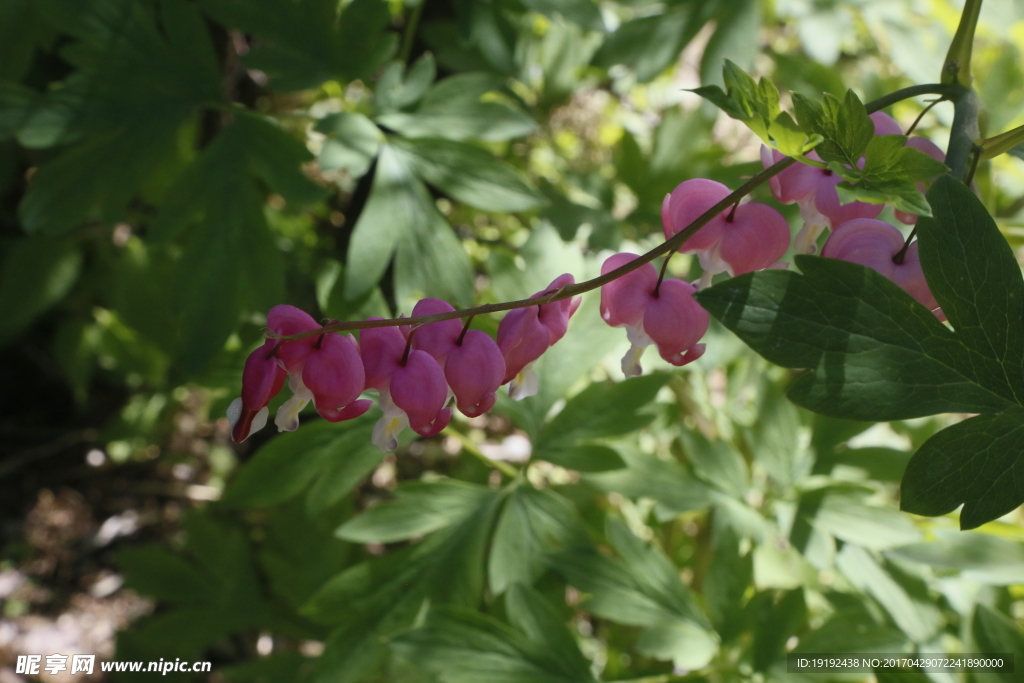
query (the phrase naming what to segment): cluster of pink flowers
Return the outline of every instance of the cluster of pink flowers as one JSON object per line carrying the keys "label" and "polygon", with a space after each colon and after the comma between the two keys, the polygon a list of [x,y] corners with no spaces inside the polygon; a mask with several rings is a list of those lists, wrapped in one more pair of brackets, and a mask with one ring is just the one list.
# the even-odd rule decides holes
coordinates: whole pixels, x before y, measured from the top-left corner
{"label": "cluster of pink flowers", "polygon": [[[243,374],[242,396],[231,403],[228,414],[234,440],[240,442],[267,423],[269,403],[287,381],[293,394],[279,409],[274,422],[282,432],[297,429],[299,412],[312,400],[318,413],[330,422],[350,419],[366,413],[372,401],[359,398],[365,390],[376,390],[383,415],[374,428],[373,442],[385,451],[397,448],[399,434],[408,426],[423,437],[439,433],[452,418],[451,398],[460,412],[474,418],[494,406],[498,387],[507,383],[513,400],[536,394],[539,380],[531,365],[566,333],[568,322],[580,303],[578,297],[513,309],[500,323],[496,339],[453,318],[417,326],[363,328],[357,341],[351,336],[324,333],[291,340],[269,339],[248,357]],[[789,250],[791,239],[788,222],[776,209],[754,201],[736,204],[710,220],[678,248],[680,252],[696,254],[705,274],[697,284],[660,276],[650,262],[601,287],[601,316],[611,327],[624,327],[631,346],[621,363],[627,378],[641,374],[640,358],[647,346],[654,345],[664,360],[678,367],[700,358],[706,347],[699,342],[708,329],[709,315],[692,296],[718,273],[737,275],[767,268],[786,268],[779,260]],[[771,179],[771,191],[782,204],[798,204],[804,224],[794,243],[796,253],[814,253],[821,232],[831,230],[821,255],[865,265],[889,278],[939,317],[945,319],[923,276],[915,241],[907,244],[899,230],[877,218],[884,206],[862,202],[840,203],[836,187],[841,179],[829,170],[797,163]],[[665,197],[662,207],[663,232],[668,240],[731,193],[725,185],[705,178],[683,182]],[[280,338],[322,329],[309,314],[283,304],[268,312],[268,329]],[[451,305],[439,299],[422,299],[411,312],[414,317],[455,311]],[[898,124],[885,113],[872,114],[876,135],[901,134]],[[603,275],[638,259],[636,254],[618,253],[602,264]],[[905,143],[942,161],[945,156],[934,144],[920,137]],[[552,294],[575,282],[572,275],[564,273],[534,298]],[[762,160],[766,167],[783,158],[778,152],[762,148]],[[917,216],[896,212],[897,219],[911,225]]]}
{"label": "cluster of pink flowers", "polygon": [[[899,230],[892,225],[876,218],[883,210],[883,205],[856,201],[840,205],[836,187],[842,179],[831,171],[797,163],[771,179],[770,184],[774,196],[783,204],[798,204],[804,224],[794,244],[797,253],[815,253],[817,239],[823,231],[830,230],[831,234],[822,249],[822,256],[844,260],[866,266],[888,277],[941,319],[945,319],[928,287],[918,259],[916,241],[907,244]],[[871,114],[876,135],[897,135],[902,133],[899,124],[884,112]],[[941,162],[945,160],[943,151],[925,137],[911,137],[905,144]],[[779,152],[762,147],[762,163],[766,167],[783,158]],[[918,216],[896,210],[895,217],[902,223],[913,226]],[[821,160],[812,152],[807,157]]]}
{"label": "cluster of pink flowers", "polygon": [[[288,340],[269,339],[247,357],[243,373],[242,395],[231,403],[227,413],[233,439],[238,443],[265,426],[269,415],[268,404],[287,382],[293,395],[280,406],[274,421],[280,432],[296,430],[300,412],[311,400],[322,418],[335,422],[359,417],[369,409],[373,401],[359,398],[365,390],[376,390],[383,415],[374,428],[373,442],[385,451],[397,448],[399,434],[408,426],[421,436],[432,436],[446,427],[451,417],[450,398],[461,412],[471,418],[483,414],[495,404],[497,389],[507,382],[511,398],[520,399],[536,393],[538,382],[531,365],[566,333],[569,318],[580,305],[578,297],[512,310],[500,323],[496,341],[483,331],[470,329],[457,319],[438,321],[419,326],[392,326],[361,329],[358,343],[352,336],[329,333]],[[267,315],[267,330],[283,338],[321,329],[321,325],[305,312],[286,304],[273,307]],[[438,299],[422,299],[412,310],[415,317],[455,311],[449,303]],[[573,276],[565,273],[533,297],[542,297],[575,282]]]}

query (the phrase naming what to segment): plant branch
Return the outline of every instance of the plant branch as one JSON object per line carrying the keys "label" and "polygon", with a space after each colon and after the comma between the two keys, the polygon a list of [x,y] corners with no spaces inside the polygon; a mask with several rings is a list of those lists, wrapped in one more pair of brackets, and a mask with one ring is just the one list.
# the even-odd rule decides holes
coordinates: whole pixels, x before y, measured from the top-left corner
{"label": "plant branch", "polygon": [[[787,157],[758,173],[709,209],[673,237],[619,268],[587,281],[563,287],[557,290],[527,299],[484,305],[472,308],[416,317],[354,321],[335,321],[321,328],[292,335],[278,335],[270,331],[266,332],[266,337],[290,340],[305,338],[327,332],[343,332],[362,329],[428,323],[506,311],[536,305],[541,305],[568,298],[596,289],[646,264],[663,255],[677,250],[702,227],[762,184],[797,162],[797,158]],[[902,89],[866,104],[866,109],[870,113],[880,110],[896,102],[917,96],[938,94],[954,99],[965,91],[960,85],[924,84]]]}

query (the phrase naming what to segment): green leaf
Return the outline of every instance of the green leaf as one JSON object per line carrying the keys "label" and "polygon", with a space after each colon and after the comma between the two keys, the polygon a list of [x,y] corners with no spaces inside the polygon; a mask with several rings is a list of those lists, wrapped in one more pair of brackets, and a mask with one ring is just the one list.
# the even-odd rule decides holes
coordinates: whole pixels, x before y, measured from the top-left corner
{"label": "green leaf", "polygon": [[740,613],[745,594],[753,579],[752,555],[748,553],[741,553],[740,538],[733,530],[726,528],[715,536],[709,567],[703,586],[703,593],[707,606],[709,617],[724,641],[728,642],[739,630]]}
{"label": "green leaf", "polygon": [[552,450],[545,450],[542,458],[554,464],[567,469],[588,473],[596,473],[624,469],[626,464],[616,450],[610,447],[597,444],[584,444],[566,449]]}
{"label": "green leaf", "polygon": [[[981,652],[989,654],[1012,654],[1014,662],[1019,662],[1024,656],[1024,638],[1018,625],[1006,616],[983,604],[978,604],[975,608],[971,624],[971,634]],[[1017,676],[1011,671],[1003,671],[999,673],[999,679],[1008,683],[1016,680]]]}
{"label": "green leaf", "polygon": [[430,198],[426,188],[413,175],[399,152],[386,145],[381,149],[369,199],[353,230],[345,273],[345,295],[352,300],[368,294],[383,275],[392,257],[396,253],[395,284],[400,303],[411,305],[417,299],[428,296],[446,299],[454,304],[468,302],[472,292],[472,273],[467,255]]}
{"label": "green leaf", "polygon": [[[720,71],[727,70],[733,62],[738,62],[741,68],[748,68],[752,66],[759,49],[758,33],[762,22],[762,5],[755,0],[737,0],[732,2],[714,3],[716,27],[701,55],[700,74],[701,83],[706,84],[714,82],[717,78]],[[727,75],[724,84],[729,85]]]}
{"label": "green leaf", "polygon": [[1000,393],[1013,397],[1019,405],[1024,399],[1024,338],[1019,333],[1020,322],[1024,314],[1024,280],[1014,254],[982,203],[966,186],[949,176],[943,176],[934,183],[927,196],[935,211],[935,217],[921,219],[918,225],[921,263],[932,291],[963,344],[970,350],[970,362],[982,369],[978,373],[988,385],[999,387]]}
{"label": "green leaf", "polygon": [[333,526],[337,523],[328,515],[314,515],[308,512],[300,499],[271,511],[266,528],[266,537],[261,545],[259,558],[272,590],[277,595],[283,597],[292,610],[298,609],[330,578],[351,563],[352,546],[333,537]]}
{"label": "green leaf", "polygon": [[592,384],[570,400],[554,418],[542,428],[535,445],[534,456],[543,459],[547,452],[573,449],[586,440],[620,435],[632,432],[648,424],[654,419],[653,415],[642,412],[668,380],[667,375],[646,375],[610,385]]}
{"label": "green leaf", "polygon": [[953,572],[965,579],[993,585],[1012,585],[1024,582],[1024,545],[984,533],[967,533],[955,531],[937,531],[933,539],[896,548],[886,552],[887,556],[929,566],[941,572]]}
{"label": "green leaf", "polygon": [[1014,408],[1000,413],[976,416],[941,431],[924,443],[910,460],[903,478],[900,503],[902,510],[922,515],[935,516],[946,514],[963,505],[960,515],[961,529],[971,529],[1009,513],[1024,502],[1024,492],[1018,484],[1024,475],[1024,409]]}
{"label": "green leaf", "polygon": [[81,254],[74,244],[42,237],[18,239],[7,248],[0,271],[0,307],[5,313],[0,323],[0,348],[10,343],[41,314],[64,298],[77,280],[82,261]]}
{"label": "green leaf", "polygon": [[548,668],[556,671],[570,680],[591,680],[591,663],[583,656],[573,635],[566,627],[564,620],[547,600],[543,598],[538,592],[522,584],[513,584],[506,594],[505,603],[510,623],[519,631],[523,633],[531,644],[542,650]]}
{"label": "green leaf", "polygon": [[700,610],[693,595],[680,579],[675,565],[659,551],[637,538],[620,522],[609,518],[608,531],[609,539],[619,557],[612,558],[590,549],[565,550],[552,556],[550,563],[570,583],[588,595],[584,605],[589,611],[601,617],[645,629],[637,643],[638,650],[652,657],[672,660],[676,666],[693,669],[706,665],[717,651],[718,638]]}
{"label": "green leaf", "polygon": [[332,461],[342,461],[350,457],[350,453],[369,438],[372,422],[364,418],[348,422],[334,423],[322,421],[302,425],[301,429],[275,437],[257,451],[254,457],[241,468],[228,487],[223,499],[225,504],[235,507],[268,507],[288,500],[307,488],[316,476],[332,466]]}
{"label": "green leaf", "polygon": [[620,64],[628,66],[635,72],[637,81],[643,83],[651,81],[677,60],[682,50],[700,27],[701,22],[695,20],[692,8],[683,5],[670,8],[662,14],[635,19],[625,22],[609,35],[595,54],[593,60],[595,66],[606,68]]}
{"label": "green leaf", "polygon": [[898,135],[873,136],[868,144],[862,168],[848,168],[834,162],[829,166],[850,182],[839,184],[840,199],[845,202],[858,200],[874,203],[892,203],[895,209],[926,216],[931,216],[931,209],[917,183],[933,179],[948,171],[947,166],[918,150],[905,146],[906,136]]}
{"label": "green leaf", "polygon": [[302,613],[317,622],[335,626],[318,661],[314,680],[335,683],[354,683],[376,670],[386,657],[385,640],[412,626],[424,603],[477,606],[484,586],[484,558],[494,519],[504,498],[500,492],[489,490],[478,506],[472,509],[461,519],[417,544],[347,569],[327,582],[307,603]]}
{"label": "green leaf", "polygon": [[308,491],[306,502],[310,514],[317,515],[341,501],[364,479],[379,466],[386,454],[371,442],[372,430],[372,423],[368,420],[364,426],[354,429],[343,438],[339,439],[338,450],[344,455],[330,459],[315,478]]}
{"label": "green leaf", "polygon": [[436,187],[456,200],[486,211],[501,212],[514,212],[530,210],[543,204],[543,198],[521,178],[519,174],[509,166],[495,159],[492,154],[469,144],[441,139],[396,140],[391,144],[404,153],[411,168],[428,184]]}
{"label": "green leaf", "polygon": [[370,168],[384,141],[384,135],[376,125],[362,114],[343,112],[326,116],[317,122],[315,130],[328,136],[319,154],[319,166],[326,171],[343,171],[352,179],[356,179],[364,175]]}
{"label": "green leaf", "polygon": [[159,600],[174,603],[207,604],[215,598],[215,590],[207,578],[203,576],[186,560],[158,546],[150,545],[123,549],[117,553],[117,563],[126,576],[126,585],[136,591]]}
{"label": "green leaf", "polygon": [[765,392],[762,397],[757,419],[749,430],[747,440],[756,461],[781,487],[788,487],[808,474],[811,464],[811,459],[805,450],[800,447],[799,433],[800,427],[799,413],[791,403],[785,400],[777,382],[764,381]]}
{"label": "green leaf", "polygon": [[587,543],[587,534],[575,506],[563,497],[549,489],[539,490],[524,484],[516,487],[510,495],[496,526],[488,563],[489,584],[492,592],[499,595],[514,583],[532,584],[546,569],[545,558],[556,549],[581,545]]}
{"label": "green leaf", "polygon": [[436,65],[433,57],[429,52],[423,54],[406,70],[404,63],[396,61],[389,64],[377,81],[374,91],[374,103],[376,113],[381,114],[401,110],[417,103],[425,94],[436,78]]}
{"label": "green leaf", "polygon": [[127,204],[138,191],[177,163],[181,128],[200,107],[220,100],[220,70],[201,16],[192,3],[139,3],[128,0],[99,0],[85,4],[68,0],[46,0],[37,4],[39,13],[74,40],[61,55],[75,70],[60,87],[49,91],[22,126],[18,138],[27,147],[49,147],[57,144],[76,143],[41,165],[18,212],[26,230],[54,235],[64,233],[91,217],[110,223],[120,219]]}
{"label": "green leaf", "polygon": [[846,545],[837,558],[836,566],[854,586],[874,597],[889,614],[897,626],[915,643],[924,643],[934,636],[943,623],[942,615],[937,605],[920,583],[914,583],[882,566],[866,551],[854,545]]}
{"label": "green leaf", "polygon": [[847,419],[884,420],[911,418],[943,412],[986,412],[1011,406],[1012,392],[999,387],[1001,380],[976,374],[976,368],[954,333],[937,321],[933,315],[885,277],[865,267],[843,261],[798,255],[795,260],[802,273],[773,270],[739,276],[697,294],[698,301],[753,349],[772,362],[789,368],[809,368],[791,384],[788,394],[792,401],[817,412]]}
{"label": "green leaf", "polygon": [[473,611],[450,609],[431,610],[423,627],[407,633],[392,641],[392,646],[398,654],[435,674],[438,680],[447,683],[477,683],[482,680],[498,683],[595,683],[588,669],[570,665],[576,658],[566,660],[565,653],[552,651],[551,647],[533,643],[521,634],[493,618]]}
{"label": "green leaf", "polygon": [[841,490],[828,490],[820,492],[822,496],[821,505],[817,506],[811,525],[845,542],[855,544],[868,549],[884,549],[915,542],[920,539],[920,534],[910,519],[891,508],[869,505],[862,501],[863,496]]}
{"label": "green leaf", "polygon": [[808,133],[820,135],[823,139],[814,149],[825,163],[835,161],[854,169],[874,137],[874,125],[862,103],[852,90],[848,90],[843,101],[827,93],[822,102],[817,102],[797,93],[793,94],[794,108],[801,128]]}
{"label": "green leaf", "polygon": [[340,538],[357,543],[390,543],[428,534],[463,519],[493,492],[489,488],[452,479],[443,479],[435,482],[413,482],[401,485],[396,492],[396,500],[379,505],[350,520],[338,529],[336,535]]}
{"label": "green leaf", "polygon": [[376,121],[385,127],[411,138],[444,138],[457,141],[471,139],[487,141],[501,141],[521,137],[533,132],[538,125],[526,112],[485,95],[501,90],[501,83],[489,74],[467,73],[449,77],[435,84],[414,112],[395,112],[378,116]]}
{"label": "green leaf", "polygon": [[40,99],[39,94],[27,87],[17,83],[0,81],[0,141],[4,141],[17,135]]}
{"label": "green leaf", "polygon": [[604,24],[599,5],[593,0],[523,0],[523,4],[530,9],[550,17],[560,16],[586,29],[597,31],[604,31]]}
{"label": "green leaf", "polygon": [[821,140],[819,135],[810,136],[795,123],[788,113],[781,111],[779,101],[779,93],[776,87],[770,80],[763,78],[756,82],[753,78],[731,61],[725,60],[723,71],[726,91],[717,85],[706,85],[692,91],[714,104],[731,117],[742,121],[766,143],[772,145],[787,155],[798,156],[809,150]]}
{"label": "green leaf", "polygon": [[358,0],[342,5],[331,0],[300,0],[282,3],[274,0],[203,0],[204,9],[222,24],[255,35],[261,38],[243,58],[248,67],[266,72],[275,90],[291,91],[312,88],[331,79],[346,81],[367,77],[391,57],[397,46],[397,35],[385,31],[390,21],[390,14],[386,3],[381,0]]}
{"label": "green leaf", "polygon": [[696,476],[723,492],[739,500],[743,499],[749,487],[749,477],[746,464],[742,456],[726,441],[718,439],[712,442],[697,430],[686,430],[679,435],[683,450]]}
{"label": "green leaf", "polygon": [[676,460],[667,460],[640,453],[626,453],[627,469],[611,472],[587,475],[587,482],[604,491],[615,492],[632,499],[649,498],[657,501],[674,515],[707,507],[712,501],[709,488],[690,474]]}

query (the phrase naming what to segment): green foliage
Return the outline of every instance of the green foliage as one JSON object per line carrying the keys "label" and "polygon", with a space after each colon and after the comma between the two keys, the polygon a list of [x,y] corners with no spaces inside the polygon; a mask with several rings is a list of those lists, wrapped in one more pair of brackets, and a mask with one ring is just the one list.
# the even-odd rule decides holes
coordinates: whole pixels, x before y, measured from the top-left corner
{"label": "green foliage", "polygon": [[766,358],[783,366],[809,369],[791,384],[788,395],[799,404],[825,414],[857,419],[890,420],[948,412],[985,412],[934,436],[911,459],[904,477],[902,508],[928,516],[949,513],[962,504],[961,527],[970,529],[1005,514],[1024,501],[1013,482],[1019,457],[1014,446],[1021,404],[1018,395],[1024,386],[1016,325],[1024,313],[1024,285],[1018,265],[987,211],[966,187],[947,176],[936,181],[928,195],[937,215],[920,220],[921,262],[933,292],[953,326],[952,331],[885,278],[864,267],[833,260],[797,257],[802,274],[768,271],[734,279],[698,295],[711,312]]}
{"label": "green foliage", "polygon": [[[805,115],[800,117],[800,129],[788,113],[781,110],[779,103],[779,91],[769,79],[765,78],[756,81],[733,62],[726,60],[723,71],[726,92],[717,85],[704,86],[693,90],[720,108],[731,117],[744,122],[765,142],[774,146],[786,155],[799,156],[824,140],[829,140],[825,145],[828,154],[836,143],[831,141],[829,134],[836,135],[849,121],[836,122],[834,126],[822,125],[821,106],[805,98],[794,97],[799,117],[802,104],[809,109],[813,105],[819,107],[813,116]],[[870,121],[867,135],[871,135]],[[826,96],[826,104],[831,103]]]}
{"label": "green foliage", "polygon": [[[863,101],[939,76],[948,16],[922,17],[908,3],[887,3],[884,14],[856,3],[541,0],[409,3],[357,0],[8,0],[0,4],[0,343],[12,398],[0,422],[4,478],[29,462],[71,486],[118,486],[113,508],[137,493],[169,513],[145,530],[146,543],[120,537],[113,552],[89,546],[87,568],[113,560],[127,585],[157,605],[118,636],[117,660],[211,660],[224,680],[278,683],[701,681],[787,680],[787,652],[1021,652],[1020,615],[1024,557],[1018,519],[1006,515],[1021,501],[1018,435],[1024,379],[1020,269],[1006,243],[1019,244],[1019,172],[1005,155],[977,166],[978,198],[900,136],[875,136]],[[660,202],[682,180],[705,176],[735,187],[758,171],[757,140],[841,176],[840,198],[883,203],[919,215],[920,257],[948,327],[879,274],[848,263],[799,256],[792,271],[772,270],[729,279],[699,295],[716,317],[702,359],[680,370],[647,353],[648,375],[623,381],[619,368],[625,335],[601,321],[597,291],[586,295],[565,336],[536,362],[540,391],[522,402],[501,395],[486,418],[454,417],[448,430],[428,440],[405,435],[395,453],[385,455],[369,442],[378,413],[334,425],[305,412],[300,429],[228,445],[223,417],[271,305],[292,303],[319,319],[402,315],[422,296],[440,296],[459,306],[526,298],[565,272],[585,281],[612,251],[644,252],[661,242]],[[1020,123],[1019,10],[1006,10],[978,44],[976,82],[989,110],[1000,150]],[[677,254],[667,266],[670,276],[695,281],[698,258]],[[942,140],[949,116],[938,107],[918,127]],[[923,106],[907,99],[888,110],[907,124]],[[78,465],[93,447],[110,456],[102,469]],[[922,680],[916,672],[878,671],[878,680]],[[18,567],[28,550],[13,543],[2,561]],[[718,120],[717,108],[751,128],[756,138]],[[471,324],[493,335],[500,317],[480,315]],[[698,77],[704,103],[679,91]],[[946,515],[961,505],[960,526],[985,528],[962,533]],[[944,412],[978,413],[951,426]],[[171,511],[191,506],[179,527]],[[927,201],[917,186],[935,180]]]}

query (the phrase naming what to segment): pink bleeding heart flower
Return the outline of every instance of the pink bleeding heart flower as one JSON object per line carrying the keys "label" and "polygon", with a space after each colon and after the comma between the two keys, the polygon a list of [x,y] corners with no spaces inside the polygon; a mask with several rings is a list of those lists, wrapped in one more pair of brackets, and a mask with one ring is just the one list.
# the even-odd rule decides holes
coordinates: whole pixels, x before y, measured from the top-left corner
{"label": "pink bleeding heart flower", "polygon": [[[788,249],[790,241],[789,225],[778,211],[760,202],[747,202],[722,212],[701,228],[679,248],[680,252],[697,254],[704,272],[701,281],[701,288],[710,284],[712,274],[724,272],[736,275],[766,268],[777,261]],[[691,179],[680,184],[665,199],[662,206],[662,218],[666,240],[684,229],[703,213],[730,194],[729,189],[723,184],[707,179]]]}
{"label": "pink bleeding heart flower", "polygon": [[[564,336],[570,318],[580,306],[579,296],[544,304],[515,309],[509,312],[500,322],[497,334],[497,342],[505,361],[505,375],[502,383],[509,383],[509,394],[515,401],[536,394],[540,383],[532,365],[544,352]],[[553,293],[576,282],[571,274],[563,274],[555,279],[548,288],[533,295],[534,298]]]}
{"label": "pink bleeding heart flower", "polygon": [[[461,332],[462,324],[458,319],[453,319],[426,324],[417,328],[412,338],[412,348],[425,351],[437,360],[443,366],[445,359],[450,351],[454,348]],[[412,315],[414,317],[451,312],[455,310],[448,302],[434,298],[427,298],[419,301],[413,308]]]}
{"label": "pink bleeding heart flower", "polygon": [[274,339],[267,339],[265,343],[250,354],[245,363],[242,379],[242,395],[231,403],[227,411],[227,416],[230,424],[232,439],[237,443],[244,441],[250,434],[263,428],[267,422],[268,412],[267,406],[271,399],[279,393],[288,374],[280,365],[276,354],[281,341]]}
{"label": "pink bleeding heart flower", "polygon": [[[709,324],[709,314],[693,298],[696,287],[676,279],[665,279],[658,286],[658,275],[653,265],[649,263],[603,286],[601,290],[601,317],[612,327],[625,327],[631,347],[622,360],[621,369],[628,378],[641,375],[640,358],[648,345],[656,345],[662,358],[675,366],[683,366],[699,358],[705,352],[705,345],[698,343],[706,332]],[[602,265],[602,274],[606,274],[638,258],[635,254],[621,253],[609,257]]]}
{"label": "pink bleeding heart flower", "polygon": [[[277,356],[289,376],[289,387],[294,394],[279,409],[274,421],[280,431],[294,431],[298,426],[298,415],[308,402],[313,401],[315,409],[323,418],[333,422],[352,419],[365,413],[373,402],[366,399],[359,400],[365,381],[362,363],[355,340],[351,336],[329,333],[285,342],[280,346]],[[277,334],[285,336],[318,329],[320,325],[304,311],[289,305],[280,305],[272,308],[267,317],[268,328]]]}
{"label": "pink bleeding heart flower", "polygon": [[[412,336],[412,348],[426,351],[440,363],[444,371],[446,380],[460,411],[469,417],[475,417],[484,413],[494,405],[496,398],[495,392],[502,383],[505,375],[505,362],[498,344],[486,333],[478,330],[463,330],[463,325],[455,319],[429,323],[418,328]],[[412,312],[413,317],[455,311],[453,307],[445,301],[437,299],[423,299],[417,303]]]}
{"label": "pink bleeding heart flower", "polygon": [[874,129],[874,135],[878,136],[883,135],[903,135],[903,130],[899,123],[890,115],[882,111],[876,111],[868,116],[872,121]]}
{"label": "pink bleeding heart flower", "polygon": [[398,436],[407,425],[422,436],[433,436],[445,428],[451,417],[451,410],[445,407],[448,397],[448,389],[441,366],[428,352],[412,348],[403,332],[396,327],[366,328],[360,332],[360,348],[366,380],[366,387],[376,389],[380,395],[379,405],[384,414],[375,426],[371,441],[384,451],[394,450],[398,444]]}
{"label": "pink bleeding heart flower", "polygon": [[[939,162],[945,162],[945,153],[936,145],[926,138],[920,137],[912,137],[906,142],[906,146],[911,147],[928,155]],[[896,210],[895,215],[898,220],[905,224],[912,225],[916,224],[918,215]],[[925,183],[917,183],[918,190],[925,191]]]}
{"label": "pink bleeding heart flower", "polygon": [[458,408],[466,416],[475,417],[484,413],[494,405],[496,398],[496,391],[505,380],[506,370],[505,362],[498,344],[485,332],[478,330],[468,330],[448,356],[444,369],[447,382],[455,396]]}
{"label": "pink bleeding heart flower", "polygon": [[935,314],[941,320],[946,319],[927,283],[919,259],[917,241],[912,242],[906,250],[902,263],[895,263],[894,258],[904,247],[905,241],[898,229],[883,221],[868,219],[857,219],[841,225],[834,230],[822,250],[822,257],[834,258],[866,266],[888,278]]}
{"label": "pink bleeding heart flower", "polygon": [[[854,219],[877,217],[883,209],[882,205],[856,201],[844,204],[840,202],[836,187],[843,180],[830,170],[800,163],[793,165],[768,181],[776,199],[785,204],[797,203],[804,225],[795,238],[794,249],[796,253],[811,254],[817,252],[817,241],[822,232]],[[901,126],[885,112],[876,112],[870,115],[876,135],[902,134]],[[761,152],[762,165],[766,168],[786,157],[779,152],[762,145]],[[809,159],[820,162],[820,157],[813,151],[805,155]]]}
{"label": "pink bleeding heart flower", "polygon": [[[841,204],[836,187],[843,180],[830,170],[799,163],[790,167],[769,181],[774,196],[782,203],[798,205],[804,225],[795,238],[794,249],[796,253],[811,254],[817,252],[817,240],[823,232],[846,221],[858,218],[875,218],[883,209],[882,205],[857,201]],[[762,164],[766,168],[786,157],[779,152],[762,146]],[[821,162],[820,157],[812,151],[805,156],[809,159]]]}

